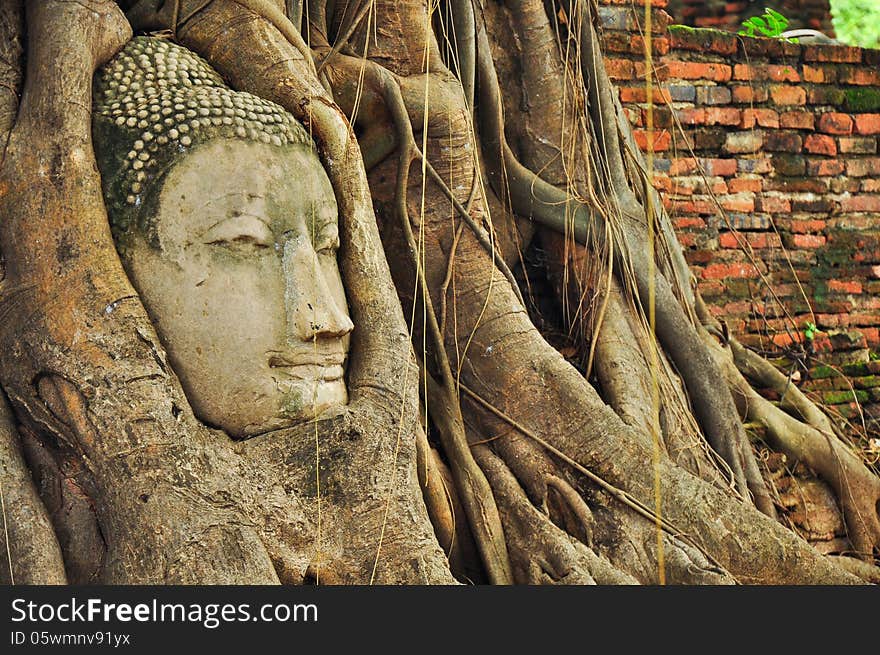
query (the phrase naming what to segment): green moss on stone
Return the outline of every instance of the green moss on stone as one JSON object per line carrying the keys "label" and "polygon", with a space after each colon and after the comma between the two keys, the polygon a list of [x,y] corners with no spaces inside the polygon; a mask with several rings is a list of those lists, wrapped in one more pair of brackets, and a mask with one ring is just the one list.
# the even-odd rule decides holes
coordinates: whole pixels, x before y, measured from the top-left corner
{"label": "green moss on stone", "polygon": [[872,87],[864,88],[851,88],[845,90],[845,104],[848,109],[854,111],[871,111],[880,109],[880,89]]}
{"label": "green moss on stone", "polygon": [[835,405],[849,403],[855,401],[862,403],[868,401],[870,397],[868,391],[856,390],[855,392],[848,390],[843,391],[836,391],[826,392],[822,394],[824,404]]}
{"label": "green moss on stone", "polygon": [[813,367],[810,372],[810,377],[813,379],[822,379],[831,377],[837,374],[834,368],[830,366],[824,365]]}

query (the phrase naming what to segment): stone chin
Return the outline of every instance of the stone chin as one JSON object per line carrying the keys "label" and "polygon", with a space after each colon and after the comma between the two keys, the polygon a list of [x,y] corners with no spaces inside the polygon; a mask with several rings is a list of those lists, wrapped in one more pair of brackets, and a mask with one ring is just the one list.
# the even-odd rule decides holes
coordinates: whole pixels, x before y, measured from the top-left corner
{"label": "stone chin", "polygon": [[248,438],[274,431],[292,427],[321,418],[322,416],[347,405],[348,401],[347,388],[344,377],[332,380],[295,380],[277,381],[279,396],[278,413],[265,420],[240,426],[229,423],[227,418],[222,428],[231,436],[239,438]]}

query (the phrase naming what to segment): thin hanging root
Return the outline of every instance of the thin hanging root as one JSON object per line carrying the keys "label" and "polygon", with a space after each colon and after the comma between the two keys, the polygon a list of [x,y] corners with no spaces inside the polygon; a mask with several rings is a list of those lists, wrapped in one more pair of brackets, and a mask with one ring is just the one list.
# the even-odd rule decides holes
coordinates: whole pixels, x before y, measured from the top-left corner
{"label": "thin hanging root", "polygon": [[451,0],[453,31],[458,75],[465,97],[466,105],[473,116],[476,70],[476,57],[475,20],[473,0]]}
{"label": "thin hanging root", "polygon": [[557,492],[561,498],[565,501],[578,520],[582,531],[582,540],[588,547],[592,547],[593,535],[593,515],[587,504],[581,495],[567,482],[563,479],[557,476],[548,476],[546,482],[547,486]]}
{"label": "thin hanging root", "polygon": [[399,87],[387,71],[382,87],[384,96],[398,133],[399,156],[395,198],[396,209],[409,248],[427,316],[428,326],[443,384],[436,382],[427,370],[424,363],[420,361],[420,377],[424,382],[429,409],[440,434],[441,442],[450,461],[457,488],[490,581],[494,584],[512,584],[513,580],[500,517],[491,489],[483,473],[474,459],[467,442],[455,383],[419,255],[420,250],[413,234],[406,203],[410,165],[418,155],[409,119]]}
{"label": "thin hanging root", "polygon": [[320,74],[329,61],[345,47],[352,36],[373,6],[373,0],[366,0],[360,8],[351,23],[346,30],[336,41],[333,45],[330,51],[317,68],[317,73]]}
{"label": "thin hanging root", "polygon": [[542,446],[549,452],[564,462],[596,484],[617,500],[651,522],[656,523],[667,533],[703,554],[710,563],[722,570],[725,568],[708,553],[704,552],[680,530],[673,525],[665,518],[657,517],[655,513],[637,499],[625,491],[616,487],[591,471],[515,420],[494,406],[463,384],[459,384],[459,388],[469,397],[475,401],[481,406],[523,434]]}
{"label": "thin hanging root", "polygon": [[446,334],[447,302],[448,289],[452,279],[454,271],[454,260],[457,248],[463,229],[463,224],[460,223],[456,230],[448,257],[447,271],[440,289],[440,330],[441,334]]}

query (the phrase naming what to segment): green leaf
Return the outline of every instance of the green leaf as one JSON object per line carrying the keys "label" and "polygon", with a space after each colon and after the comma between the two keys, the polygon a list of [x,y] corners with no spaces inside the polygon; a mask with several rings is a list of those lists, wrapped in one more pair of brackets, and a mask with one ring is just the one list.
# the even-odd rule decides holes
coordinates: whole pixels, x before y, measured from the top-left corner
{"label": "green leaf", "polygon": [[804,337],[808,340],[812,341],[814,338],[817,330],[817,326],[812,322],[807,322],[805,328],[804,333]]}
{"label": "green leaf", "polygon": [[767,16],[772,17],[778,21],[782,28],[779,32],[784,31],[784,28],[789,24],[789,20],[785,16],[771,8],[765,8],[765,12]]}
{"label": "green leaf", "polygon": [[766,23],[763,18],[757,16],[753,17],[746,22],[752,25],[756,28],[763,31],[767,27]]}

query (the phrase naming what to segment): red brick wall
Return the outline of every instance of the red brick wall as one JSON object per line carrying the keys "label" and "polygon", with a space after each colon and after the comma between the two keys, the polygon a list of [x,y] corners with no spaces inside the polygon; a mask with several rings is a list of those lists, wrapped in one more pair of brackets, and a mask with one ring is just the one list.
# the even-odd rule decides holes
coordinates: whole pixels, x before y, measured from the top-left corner
{"label": "red brick wall", "polygon": [[[770,39],[747,39],[715,30],[670,27],[662,8],[666,0],[654,0],[654,63],[661,86],[655,98],[655,181],[672,216],[703,296],[743,342],[775,354],[800,347],[816,354],[811,363],[848,364],[848,374],[870,375],[854,397],[865,403],[880,403],[880,362],[868,362],[880,343],[880,51],[841,46],[803,46]],[[648,143],[645,126],[644,46],[636,25],[644,10],[606,1],[601,9],[608,70],[643,147]],[[844,412],[856,413],[836,387],[850,382],[830,380],[828,370],[818,369],[807,384]],[[807,323],[815,323],[819,330],[812,340],[804,338]]]}

